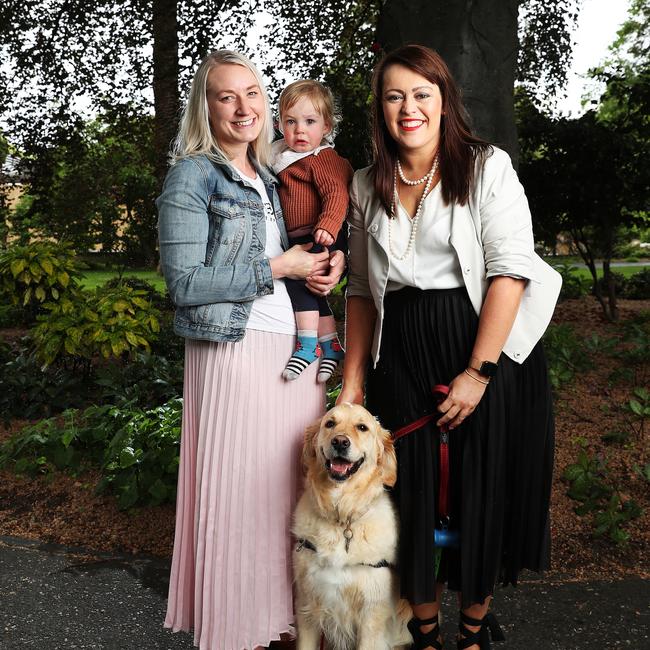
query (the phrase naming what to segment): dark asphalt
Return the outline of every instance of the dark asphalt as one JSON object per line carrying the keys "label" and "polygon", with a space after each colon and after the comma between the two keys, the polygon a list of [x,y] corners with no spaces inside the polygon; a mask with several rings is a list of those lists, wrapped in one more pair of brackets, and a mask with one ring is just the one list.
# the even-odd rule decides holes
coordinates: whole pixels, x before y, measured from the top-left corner
{"label": "dark asphalt", "polygon": [[[183,633],[172,634],[163,628],[169,564],[157,558],[106,555],[0,536],[0,649],[8,650],[177,650],[193,648],[191,635]],[[557,584],[530,575],[516,588],[497,590],[493,610],[499,618],[507,639],[505,643],[493,644],[493,650],[606,650],[622,648],[650,650],[650,580],[632,579],[615,582],[573,583]],[[443,624],[443,633],[451,642],[455,633],[455,616],[453,603],[450,598],[445,609],[450,614]],[[446,648],[455,648],[455,644],[448,642]]]}

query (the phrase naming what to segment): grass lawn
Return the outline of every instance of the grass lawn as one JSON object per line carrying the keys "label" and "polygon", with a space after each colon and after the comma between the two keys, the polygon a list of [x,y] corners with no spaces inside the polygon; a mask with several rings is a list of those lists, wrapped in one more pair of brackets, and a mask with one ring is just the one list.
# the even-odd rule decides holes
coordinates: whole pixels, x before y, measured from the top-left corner
{"label": "grass lawn", "polygon": [[[103,284],[112,278],[118,276],[118,271],[104,270],[92,270],[83,273],[82,285],[86,288],[91,289]],[[128,270],[123,272],[123,277],[137,277],[151,283],[155,288],[163,294],[166,290],[163,277],[155,271],[149,270]],[[644,268],[643,266],[623,266],[621,267],[613,267],[614,271],[628,277],[638,272]],[[591,278],[589,270],[585,268],[576,268],[575,271],[584,278]],[[598,263],[597,267],[599,277],[602,277],[602,265]],[[547,258],[547,261],[553,265],[556,261]],[[650,268],[650,262],[645,266]]]}
{"label": "grass lawn", "polygon": [[[83,273],[82,284],[86,289],[92,289],[103,284],[114,277],[119,275],[118,271],[102,270],[92,270]],[[122,277],[137,277],[148,282],[153,285],[156,289],[162,293],[166,291],[164,278],[155,271],[149,270],[128,270],[123,272]]]}
{"label": "grass lawn", "polygon": [[[614,266],[610,268],[613,272],[621,274],[627,278],[637,273],[645,268],[650,267],[650,263],[648,263],[643,266]],[[578,275],[591,280],[591,274],[588,268],[574,267],[574,272]],[[603,274],[602,269],[602,263],[596,265],[598,277],[602,277]],[[545,260],[553,265],[553,261]]]}

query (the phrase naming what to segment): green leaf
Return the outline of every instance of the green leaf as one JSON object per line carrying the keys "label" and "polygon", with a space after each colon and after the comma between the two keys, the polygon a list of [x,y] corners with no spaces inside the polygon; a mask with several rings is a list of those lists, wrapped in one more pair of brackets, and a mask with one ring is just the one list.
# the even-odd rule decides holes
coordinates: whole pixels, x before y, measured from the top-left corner
{"label": "green leaf", "polygon": [[634,395],[638,397],[642,401],[646,402],[650,400],[650,394],[645,388],[639,387],[634,390]]}
{"label": "green leaf", "polygon": [[641,404],[636,400],[633,399],[629,401],[629,406],[633,413],[637,415],[642,415],[643,410]]}
{"label": "green leaf", "polygon": [[46,297],[46,293],[43,287],[42,286],[38,286],[35,291],[35,296],[37,300],[42,303],[45,299]]}
{"label": "green leaf", "polygon": [[40,264],[41,268],[49,275],[52,275],[54,272],[54,268],[50,260],[46,259],[42,259],[44,260],[40,260]]}
{"label": "green leaf", "polygon": [[76,431],[73,429],[68,429],[63,432],[61,439],[63,446],[67,448],[74,439],[76,435]]}
{"label": "green leaf", "polygon": [[67,272],[63,271],[58,274],[58,279],[60,284],[65,288],[67,288],[69,284],[70,278],[70,277]]}
{"label": "green leaf", "polygon": [[119,457],[119,463],[121,468],[124,469],[130,467],[136,463],[138,459],[137,458],[133,448],[131,447],[126,447],[121,450]]}
{"label": "green leaf", "polygon": [[119,312],[123,312],[129,309],[130,307],[129,303],[127,301],[123,300],[119,300],[115,301],[112,306],[113,310]]}
{"label": "green leaf", "polygon": [[570,481],[574,481],[584,473],[583,469],[579,464],[575,464],[568,466],[565,470],[563,477]]}
{"label": "green leaf", "polygon": [[26,265],[26,261],[23,259],[18,259],[12,261],[10,265],[10,269],[13,276],[15,278],[25,269]]}

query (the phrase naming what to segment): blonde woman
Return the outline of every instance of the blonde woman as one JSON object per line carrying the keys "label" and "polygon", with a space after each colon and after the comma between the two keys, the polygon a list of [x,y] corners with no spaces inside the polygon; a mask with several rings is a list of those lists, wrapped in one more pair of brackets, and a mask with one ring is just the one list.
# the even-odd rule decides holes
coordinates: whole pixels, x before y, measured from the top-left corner
{"label": "blonde woman", "polygon": [[175,631],[194,629],[194,643],[202,650],[237,650],[263,647],[290,631],[293,619],[289,524],[298,484],[298,458],[303,428],[322,413],[324,405],[323,385],[317,383],[315,366],[302,382],[285,382],[280,371],[293,350],[295,321],[284,279],[305,279],[313,292],[323,296],[336,285],[343,268],[343,254],[310,254],[302,246],[289,246],[274,179],[266,167],[270,153],[272,125],[266,88],[255,66],[239,53],[223,50],[207,55],[195,74],[173,152],[172,164],[158,202],[161,265],[170,294],[177,307],[174,324],[176,333],[186,338],[184,400],[175,539],[165,626]]}

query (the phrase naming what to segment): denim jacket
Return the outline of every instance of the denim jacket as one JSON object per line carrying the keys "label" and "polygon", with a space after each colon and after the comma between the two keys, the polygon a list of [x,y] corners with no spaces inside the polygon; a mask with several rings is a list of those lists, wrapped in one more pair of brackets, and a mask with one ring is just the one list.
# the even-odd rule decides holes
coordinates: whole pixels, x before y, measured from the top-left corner
{"label": "denim jacket", "polygon": [[[160,197],[156,200],[159,216],[158,227],[161,267],[171,297],[177,308],[174,323],[175,332],[183,337],[219,341],[236,341],[243,338],[253,300],[257,297],[273,293],[274,288],[269,259],[265,255],[266,231],[263,205],[258,192],[229,165],[214,163],[205,156],[197,155],[180,160],[169,169]],[[254,162],[275,209],[284,249],[289,246],[276,187],[276,179]]]}

